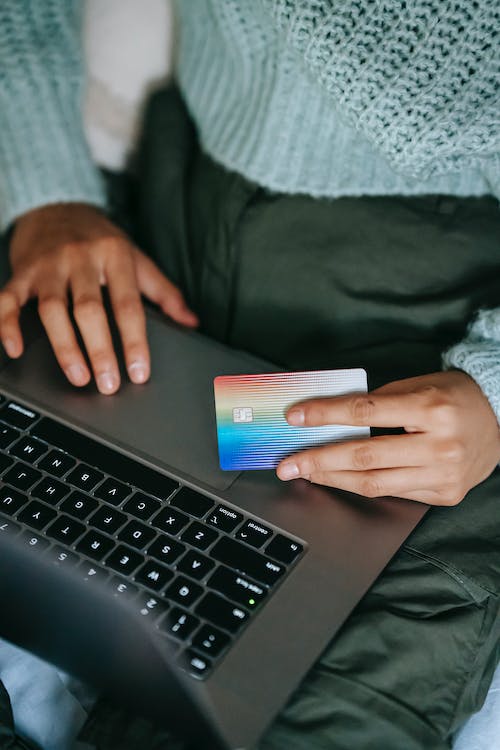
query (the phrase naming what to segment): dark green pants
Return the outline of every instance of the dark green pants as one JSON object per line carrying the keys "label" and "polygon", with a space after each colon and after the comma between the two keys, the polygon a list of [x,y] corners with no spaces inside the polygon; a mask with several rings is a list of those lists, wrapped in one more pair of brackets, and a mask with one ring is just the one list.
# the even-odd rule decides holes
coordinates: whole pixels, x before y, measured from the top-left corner
{"label": "dark green pants", "polygon": [[[371,387],[396,379],[440,370],[441,351],[462,336],[476,308],[500,304],[500,214],[494,198],[460,199],[441,196],[315,200],[308,197],[273,194],[214,164],[198,147],[194,130],[175,91],[168,91],[154,98],[148,115],[140,165],[141,240],[173,280],[180,285],[201,318],[203,330],[218,339],[291,368],[366,366]],[[499,470],[472,491],[457,508],[433,508],[361,602],[261,742],[261,750],[345,750],[442,750],[450,746],[452,733],[482,704],[499,657],[500,505],[500,474]]]}

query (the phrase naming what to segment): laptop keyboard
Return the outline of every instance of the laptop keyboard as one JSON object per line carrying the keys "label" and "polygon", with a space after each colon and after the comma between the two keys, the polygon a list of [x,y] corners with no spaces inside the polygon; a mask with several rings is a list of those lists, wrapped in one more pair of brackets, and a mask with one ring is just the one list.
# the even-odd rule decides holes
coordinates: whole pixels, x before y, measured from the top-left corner
{"label": "laptop keyboard", "polygon": [[141,616],[150,618],[178,655],[180,666],[202,680],[225,655],[256,612],[260,610],[305,550],[299,542],[230,506],[221,503],[111,449],[50,418],[39,415],[23,403],[10,401],[0,394],[0,532],[18,537],[19,542],[48,556],[56,565],[73,568],[90,586],[93,581],[103,582],[114,596],[128,598]]}

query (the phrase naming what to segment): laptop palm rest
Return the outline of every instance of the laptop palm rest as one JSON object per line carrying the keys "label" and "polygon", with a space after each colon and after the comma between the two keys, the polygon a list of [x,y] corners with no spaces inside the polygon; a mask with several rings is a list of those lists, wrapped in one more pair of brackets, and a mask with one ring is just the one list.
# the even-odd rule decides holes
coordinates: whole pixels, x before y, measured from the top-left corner
{"label": "laptop palm rest", "polygon": [[148,313],[148,334],[152,355],[152,378],[145,386],[132,385],[124,374],[120,391],[112,397],[100,395],[93,383],[82,389],[76,389],[67,382],[58,365],[43,333],[30,344],[22,358],[9,362],[0,372],[0,387],[42,409],[46,410],[67,424],[99,438],[112,446],[131,453],[157,468],[163,468],[182,479],[220,491],[227,489],[238,476],[238,472],[222,472],[218,461],[213,391],[213,378],[219,374],[250,372],[274,369],[241,352],[232,351],[195,333],[180,329],[152,313]]}

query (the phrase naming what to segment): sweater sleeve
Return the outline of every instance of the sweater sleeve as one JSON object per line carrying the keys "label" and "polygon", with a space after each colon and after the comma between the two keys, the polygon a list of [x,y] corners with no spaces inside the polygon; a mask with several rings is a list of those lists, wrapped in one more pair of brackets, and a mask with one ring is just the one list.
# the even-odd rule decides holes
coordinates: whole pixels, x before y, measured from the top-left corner
{"label": "sweater sleeve", "polygon": [[388,160],[393,169],[405,175],[421,179],[469,168],[478,169],[491,184],[491,193],[497,193],[500,170],[500,34],[500,6],[497,0],[464,0],[458,3],[447,0],[421,0],[417,2],[367,2],[363,0],[316,0],[310,3],[299,0],[263,0],[287,44],[294,48],[314,78],[330,92],[344,121],[359,130]]}
{"label": "sweater sleeve", "polygon": [[50,203],[76,201],[105,206],[105,195],[99,171],[92,161],[84,134],[81,110],[83,85],[83,72],[81,30],[81,3],[77,0],[0,0],[0,230],[7,228],[18,216],[31,209]]}
{"label": "sweater sleeve", "polygon": [[469,326],[466,338],[443,353],[443,365],[445,369],[455,368],[463,370],[471,376],[482,389],[489,401],[496,415],[500,426],[500,307],[488,310],[481,310]]}

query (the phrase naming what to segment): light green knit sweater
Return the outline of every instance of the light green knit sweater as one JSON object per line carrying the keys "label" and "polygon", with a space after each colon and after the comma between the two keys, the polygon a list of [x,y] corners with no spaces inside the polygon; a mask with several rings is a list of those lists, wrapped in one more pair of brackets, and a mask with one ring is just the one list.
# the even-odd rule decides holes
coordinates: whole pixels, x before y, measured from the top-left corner
{"label": "light green knit sweater", "polygon": [[[497,0],[261,0],[178,0],[181,32],[177,76],[207,152],[220,163],[271,189],[325,196],[445,193],[466,196],[489,194],[500,196],[500,41],[500,8]],[[80,36],[80,3],[76,0],[0,0],[0,226],[4,228],[23,212],[42,204],[64,201],[84,201],[104,207],[105,197],[99,174],[90,157],[83,133],[81,113],[82,71]],[[443,355],[443,366],[463,368],[481,385],[500,421],[500,310],[481,311],[466,339]]]}

